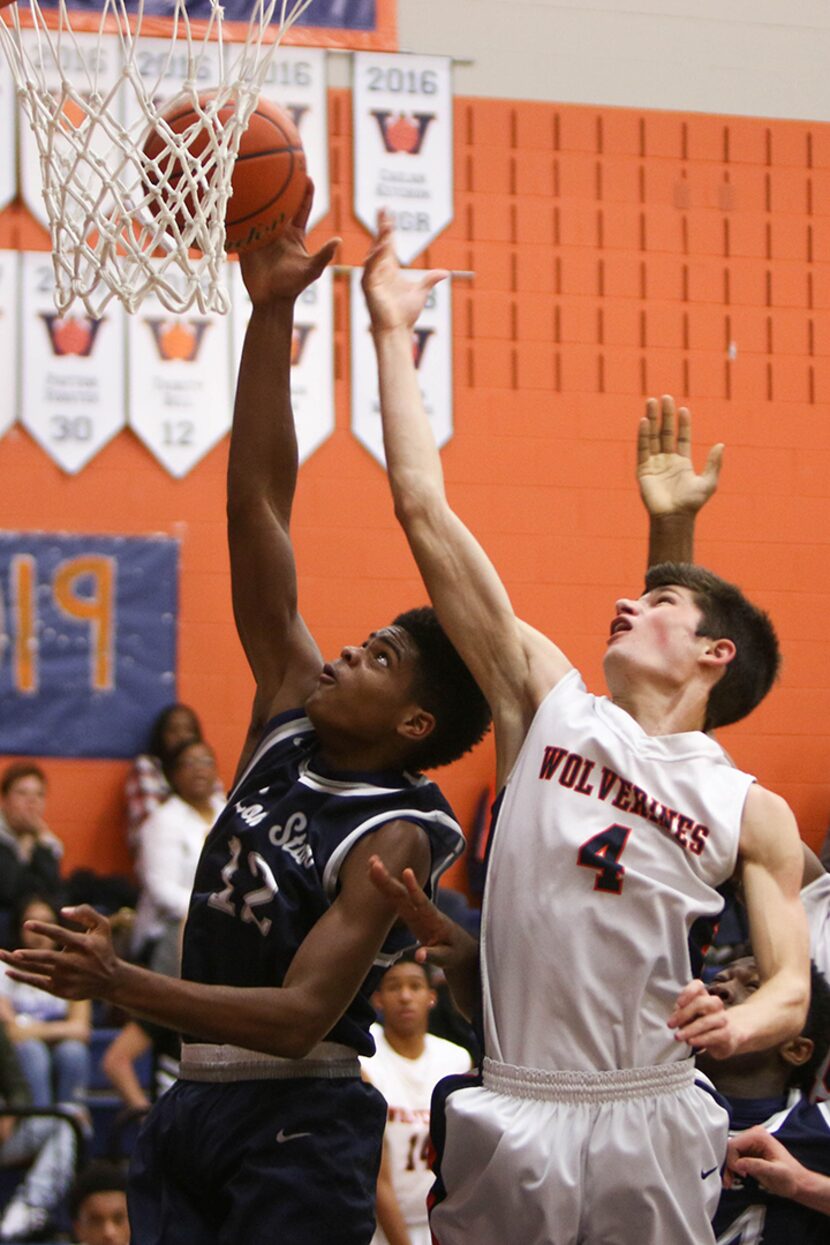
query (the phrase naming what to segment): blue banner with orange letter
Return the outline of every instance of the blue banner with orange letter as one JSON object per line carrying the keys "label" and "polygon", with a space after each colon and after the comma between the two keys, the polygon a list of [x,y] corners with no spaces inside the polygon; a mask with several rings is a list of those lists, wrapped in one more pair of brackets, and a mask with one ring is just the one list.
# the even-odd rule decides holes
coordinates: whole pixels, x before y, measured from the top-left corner
{"label": "blue banner with orange letter", "polygon": [[123,537],[52,534],[0,533],[0,753],[31,756],[128,757],[143,749],[150,726],[159,711],[176,699],[175,661],[178,600],[178,542],[166,537]]}

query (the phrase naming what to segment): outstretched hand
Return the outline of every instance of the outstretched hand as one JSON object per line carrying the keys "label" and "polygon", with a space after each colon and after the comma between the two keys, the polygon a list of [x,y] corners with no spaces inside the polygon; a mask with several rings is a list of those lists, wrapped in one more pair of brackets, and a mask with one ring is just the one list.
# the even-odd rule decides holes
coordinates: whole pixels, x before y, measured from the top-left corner
{"label": "outstretched hand", "polygon": [[369,861],[369,879],[391,904],[400,919],[421,944],[416,953],[416,959],[422,963],[428,961],[442,967],[451,967],[457,960],[459,939],[467,940],[469,936],[454,922],[443,914],[429,898],[419,884],[412,869],[405,869],[400,880],[392,877],[380,857],[374,854]]}
{"label": "outstretched hand", "polygon": [[641,496],[649,514],[653,517],[696,513],[716,490],[724,452],[723,444],[717,444],[710,450],[702,474],[695,473],[691,457],[691,414],[685,406],[676,411],[674,398],[666,394],[660,401],[648,399],[645,417],[639,423],[637,446],[637,476]]}
{"label": "outstretched hand", "polygon": [[263,247],[240,253],[241,274],[254,306],[282,300],[294,300],[318,278],[331,261],[340,243],[339,237],[331,239],[315,253],[309,253],[306,244],[306,228],[312,205],[314,188],[309,178],[303,202],[294,218],[281,235]]}
{"label": "outstretched hand", "polygon": [[62,908],[62,917],[82,927],[80,931],[67,929],[55,924],[37,921],[26,921],[26,929],[49,938],[55,944],[53,948],[41,950],[22,948],[12,952],[0,950],[0,958],[8,967],[8,975],[14,980],[42,989],[59,997],[73,1000],[106,997],[115,984],[120,962],[115,954],[108,920],[87,904],[74,908]]}
{"label": "outstretched hand", "polygon": [[419,281],[411,281],[404,276],[394,252],[392,237],[393,229],[391,218],[382,210],[378,218],[378,232],[376,240],[365,261],[362,284],[374,332],[386,331],[402,327],[410,329],[414,327],[434,286],[450,275],[446,270],[427,271]]}

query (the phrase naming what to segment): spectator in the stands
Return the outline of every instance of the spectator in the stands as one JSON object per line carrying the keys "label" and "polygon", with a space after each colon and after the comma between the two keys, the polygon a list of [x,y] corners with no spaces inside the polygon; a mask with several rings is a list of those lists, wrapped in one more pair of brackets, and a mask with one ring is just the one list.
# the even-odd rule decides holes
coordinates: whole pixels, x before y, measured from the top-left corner
{"label": "spectator in the stands", "polygon": [[[184,743],[203,740],[202,728],[196,713],[188,706],[176,703],[169,706],[160,713],[153,724],[145,752],[135,758],[126,780],[127,826],[129,845],[134,854],[138,851],[140,826],[170,794],[171,788],[165,769],[173,753]],[[221,784],[217,783],[217,789],[221,794]]]}
{"label": "spectator in the stands", "polygon": [[224,805],[224,799],[216,790],[217,771],[214,754],[205,741],[189,740],[175,748],[164,766],[172,794],[141,824],[139,835],[138,871],[142,886],[133,933],[133,952],[136,958],[147,963],[157,971],[171,973],[178,958],[178,947],[182,922],[187,913],[196,868],[206,835]]}
{"label": "spectator in the stands", "polygon": [[61,842],[49,828],[44,818],[47,784],[43,770],[34,762],[20,761],[7,766],[0,777],[0,907],[8,910],[15,907],[23,897],[34,892],[47,895],[52,900],[57,899],[60,888],[60,863],[63,850]]}
{"label": "spectator in the stands", "polygon": [[[68,1001],[57,998],[36,987],[14,981],[8,976],[5,965],[0,965],[0,1019],[4,1022],[31,1090],[32,1104],[37,1107],[81,1102],[85,1098],[90,1076],[90,1050],[91,1006],[88,1000]],[[16,915],[14,945],[46,950],[52,945],[50,940],[25,928],[25,921],[55,922],[57,918],[54,908],[45,897],[33,895],[22,900]]]}
{"label": "spectator in the stands", "polygon": [[[77,1147],[73,1126],[66,1120],[48,1116],[17,1116],[0,1113],[0,1167],[17,1168],[24,1164],[31,1164],[0,1216],[0,1242],[18,1242],[44,1238],[40,1234],[50,1221],[53,1212],[72,1181]],[[18,1110],[32,1106],[30,1091],[4,1024],[0,1023],[0,1108]]]}
{"label": "spectator in the stands", "polygon": [[[179,1037],[173,1031],[141,1019],[131,1018],[123,1026],[102,1055],[101,1068],[127,1109],[135,1113],[148,1111],[151,1105],[178,1077]],[[138,1063],[148,1052],[152,1052],[152,1083],[146,1087],[142,1084],[138,1070]]]}
{"label": "spectator in the stands", "polygon": [[69,1205],[73,1229],[73,1239],[83,1245],[129,1245],[130,1235],[126,1196],[126,1172],[121,1165],[113,1162],[98,1161],[90,1164],[80,1175],[70,1194]]}

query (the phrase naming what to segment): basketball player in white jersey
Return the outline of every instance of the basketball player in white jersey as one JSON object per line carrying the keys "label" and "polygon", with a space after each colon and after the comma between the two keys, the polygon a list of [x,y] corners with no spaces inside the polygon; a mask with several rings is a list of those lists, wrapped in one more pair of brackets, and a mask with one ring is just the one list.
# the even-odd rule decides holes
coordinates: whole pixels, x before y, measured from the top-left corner
{"label": "basketball player in white jersey", "polygon": [[432,1184],[429,1131],[430,1100],[436,1083],[444,1077],[469,1072],[472,1064],[468,1050],[428,1032],[429,1015],[436,1002],[436,994],[430,983],[428,966],[416,962],[407,954],[384,973],[372,999],[381,1016],[381,1023],[371,1026],[376,1049],[374,1056],[360,1058],[364,1077],[386,1098],[387,1110],[383,1157],[378,1187],[377,1214],[378,1228],[371,1245],[431,1245],[427,1211],[427,1196]]}
{"label": "basketball player in white jersey", "polygon": [[[770,688],[778,666],[777,646],[771,623],[730,585],[690,564],[652,567],[642,596],[617,600],[610,620],[604,665],[610,698],[590,696],[567,658],[551,641],[519,620],[492,563],[446,501],[440,460],[419,393],[410,333],[431,287],[446,273],[430,273],[414,286],[401,277],[392,249],[390,223],[382,218],[378,242],[367,260],[364,282],[378,357],[386,456],[396,510],[440,619],[490,702],[497,735],[497,791],[480,946],[485,1052],[482,1086],[451,1093],[439,1131],[444,1199],[434,1207],[430,1224],[439,1245],[582,1245],[700,1245],[714,1240],[710,1219],[718,1200],[727,1133],[727,1114],[695,1076],[690,1048],[705,1048],[715,1057],[767,1048],[801,1031],[809,990],[807,929],[798,893],[803,861],[797,827],[787,804],[735,768],[707,732],[745,716]],[[748,1000],[728,1010],[692,978],[687,941],[693,922],[721,910],[717,888],[737,872],[742,882],[762,985]],[[446,967],[457,998],[469,1007],[475,996],[474,954]],[[663,431],[673,439],[670,412],[664,411]]]}

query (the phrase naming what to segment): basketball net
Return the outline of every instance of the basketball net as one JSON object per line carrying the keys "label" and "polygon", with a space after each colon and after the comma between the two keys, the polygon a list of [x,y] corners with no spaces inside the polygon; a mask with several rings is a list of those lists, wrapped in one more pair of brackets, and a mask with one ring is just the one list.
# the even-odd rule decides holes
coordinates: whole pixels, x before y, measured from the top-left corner
{"label": "basketball net", "polygon": [[[65,0],[41,9],[39,0],[21,0],[0,12],[0,40],[14,76],[19,98],[36,137],[43,180],[43,195],[51,233],[57,310],[63,313],[77,298],[96,319],[114,297],[132,313],[153,292],[169,311],[180,312],[196,304],[200,311],[228,311],[229,301],[223,278],[225,255],[225,218],[235,158],[275,47],[313,0],[256,0],[241,40],[238,22],[230,40],[219,0],[209,0],[210,16],[200,21],[189,19],[186,0],[172,0],[164,21],[145,14],[145,0],[103,0],[100,13],[70,11]],[[198,119],[180,134],[173,131],[161,115],[171,107],[170,82],[178,80],[176,103],[192,109]],[[163,54],[140,58],[141,37],[154,38],[164,33]],[[153,128],[163,137],[162,150],[151,160],[143,151],[143,142]],[[188,145],[205,129],[209,138],[196,144],[201,154],[193,156]],[[234,111],[222,121],[218,110],[230,103]],[[174,167],[178,175],[172,184],[166,180]]]}

